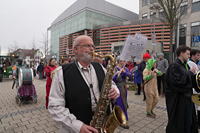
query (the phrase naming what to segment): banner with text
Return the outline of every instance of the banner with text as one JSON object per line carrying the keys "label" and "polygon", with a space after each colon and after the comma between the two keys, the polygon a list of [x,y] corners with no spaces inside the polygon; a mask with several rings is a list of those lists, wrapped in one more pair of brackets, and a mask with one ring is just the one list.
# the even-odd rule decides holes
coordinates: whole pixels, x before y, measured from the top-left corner
{"label": "banner with text", "polygon": [[139,33],[136,33],[134,36],[128,35],[127,40],[126,38],[125,44],[122,51],[120,55],[120,60],[129,61],[133,61],[133,57],[134,58],[138,60],[142,59],[141,58],[141,56],[143,52],[144,48],[147,43],[147,37]]}

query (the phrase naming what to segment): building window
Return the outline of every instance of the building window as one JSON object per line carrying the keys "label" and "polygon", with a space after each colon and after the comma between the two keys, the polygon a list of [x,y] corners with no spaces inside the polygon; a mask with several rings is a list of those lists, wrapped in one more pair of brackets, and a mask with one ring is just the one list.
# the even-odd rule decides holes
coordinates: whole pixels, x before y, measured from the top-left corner
{"label": "building window", "polygon": [[182,4],[181,2],[180,11],[181,16],[182,15],[187,14],[188,2],[183,2]]}
{"label": "building window", "polygon": [[149,14],[146,13],[142,14],[142,19],[147,19],[148,15]]}
{"label": "building window", "polygon": [[200,0],[193,0],[192,3],[192,12],[195,12],[200,11]]}
{"label": "building window", "polygon": [[150,0],[150,4],[152,4],[158,2],[158,0]]}
{"label": "building window", "polygon": [[187,27],[186,29],[187,25],[185,24],[181,24],[179,30],[179,45],[186,45],[186,33]]}
{"label": "building window", "polygon": [[195,22],[191,24],[191,43],[192,45],[190,46],[195,47],[200,47],[200,22]]}
{"label": "building window", "polygon": [[164,17],[164,10],[162,8],[159,12],[159,17],[162,18]]}
{"label": "building window", "polygon": [[148,5],[148,1],[150,0],[142,0],[142,6],[144,6]]}
{"label": "building window", "polygon": [[155,18],[156,16],[156,12],[150,12],[150,18]]}

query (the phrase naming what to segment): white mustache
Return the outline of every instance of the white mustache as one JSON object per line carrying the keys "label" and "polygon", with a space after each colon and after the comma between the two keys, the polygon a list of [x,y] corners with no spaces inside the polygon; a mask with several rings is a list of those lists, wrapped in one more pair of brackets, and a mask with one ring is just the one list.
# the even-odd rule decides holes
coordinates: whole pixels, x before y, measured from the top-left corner
{"label": "white mustache", "polygon": [[80,61],[81,60],[85,62],[89,62],[88,63],[92,61],[92,56],[91,55],[87,53],[83,53],[80,57]]}

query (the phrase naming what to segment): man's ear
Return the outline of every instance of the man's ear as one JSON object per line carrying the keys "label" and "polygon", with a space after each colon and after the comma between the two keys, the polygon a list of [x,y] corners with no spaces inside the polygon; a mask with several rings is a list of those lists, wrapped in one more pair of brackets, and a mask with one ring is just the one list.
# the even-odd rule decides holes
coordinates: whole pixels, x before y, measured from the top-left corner
{"label": "man's ear", "polygon": [[77,47],[74,47],[73,50],[74,53],[76,53],[77,49]]}
{"label": "man's ear", "polygon": [[74,47],[73,50],[77,50],[77,47]]}

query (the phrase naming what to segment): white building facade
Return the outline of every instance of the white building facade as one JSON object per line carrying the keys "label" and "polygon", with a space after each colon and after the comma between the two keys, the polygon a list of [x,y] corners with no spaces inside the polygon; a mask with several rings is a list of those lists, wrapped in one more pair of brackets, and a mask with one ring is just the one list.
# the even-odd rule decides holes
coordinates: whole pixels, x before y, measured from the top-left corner
{"label": "white building facade", "polygon": [[[180,21],[179,22],[179,31],[178,38],[179,42],[178,45],[185,45],[191,47],[200,48],[200,0],[184,0],[181,5],[181,10],[183,13],[183,15]],[[151,7],[157,3],[157,0],[140,0],[139,2],[140,6],[139,11],[139,19],[153,19],[157,18],[158,19],[163,15],[163,11],[161,10],[154,11],[150,10],[150,6]]]}

